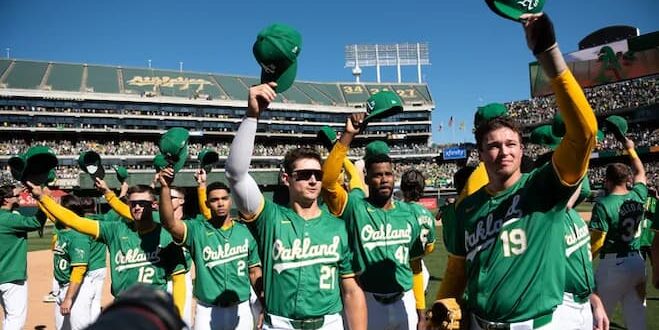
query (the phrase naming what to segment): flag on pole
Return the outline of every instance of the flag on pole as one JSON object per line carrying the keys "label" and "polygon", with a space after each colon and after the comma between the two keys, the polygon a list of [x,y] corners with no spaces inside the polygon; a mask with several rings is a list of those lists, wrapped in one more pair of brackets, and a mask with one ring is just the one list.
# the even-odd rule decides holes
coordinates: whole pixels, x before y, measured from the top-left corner
{"label": "flag on pole", "polygon": [[453,116],[450,116],[448,123],[448,127],[452,127],[453,125]]}
{"label": "flag on pole", "polygon": [[441,132],[443,128],[443,122],[440,122],[438,127],[438,131]]}
{"label": "flag on pole", "polygon": [[460,131],[464,130],[465,126],[465,122],[463,121],[461,121],[459,125],[459,129]]}

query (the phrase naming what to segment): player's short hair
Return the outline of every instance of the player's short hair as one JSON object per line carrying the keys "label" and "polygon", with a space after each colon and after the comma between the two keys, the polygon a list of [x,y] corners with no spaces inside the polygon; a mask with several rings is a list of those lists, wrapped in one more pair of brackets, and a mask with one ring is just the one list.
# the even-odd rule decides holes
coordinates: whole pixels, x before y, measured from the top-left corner
{"label": "player's short hair", "polygon": [[84,213],[96,213],[96,203],[94,198],[90,197],[78,197],[80,205]]}
{"label": "player's short hair", "polygon": [[229,194],[231,193],[230,189],[225,183],[221,182],[217,181],[219,182],[213,182],[208,185],[206,189],[206,193],[207,199],[210,194],[211,191],[218,190],[224,190]]}
{"label": "player's short hair", "polygon": [[155,201],[155,194],[154,190],[151,186],[147,185],[140,184],[133,186],[132,186],[128,189],[127,194],[128,197],[132,194],[137,193],[148,193],[151,195],[151,199]]}
{"label": "player's short hair", "polygon": [[70,194],[61,197],[60,202],[60,203],[64,208],[68,209],[73,212],[79,216],[83,216],[84,215],[84,211],[80,202],[80,199],[74,195]]}
{"label": "player's short hair", "polygon": [[631,175],[631,171],[627,165],[620,163],[612,163],[607,166],[605,174],[605,180],[609,181],[616,185],[625,185],[628,181]]}
{"label": "player's short hair", "polygon": [[514,131],[518,135],[520,143],[522,142],[522,136],[521,132],[517,123],[511,119],[507,117],[497,117],[478,126],[475,132],[475,137],[478,151],[482,151],[482,143],[485,135],[494,130],[501,128],[508,128]]}
{"label": "player's short hair", "polygon": [[372,156],[365,159],[364,164],[365,162],[365,167],[367,171],[368,172],[373,164],[384,163],[392,163],[392,161],[389,155],[385,154],[376,154]]}
{"label": "player's short hair", "polygon": [[425,178],[423,174],[419,170],[415,169],[409,169],[402,174],[401,179],[400,187],[402,191],[405,198],[412,201],[418,201],[423,195],[425,187]]}
{"label": "player's short hair", "polygon": [[178,186],[170,186],[170,190],[172,190],[176,191],[185,197],[185,192],[186,192],[185,188]]}
{"label": "player's short hair", "polygon": [[283,163],[282,165],[286,173],[291,175],[294,169],[293,167],[295,162],[300,159],[313,159],[317,160],[322,165],[322,159],[320,155],[316,150],[306,147],[301,147],[289,150],[284,157]]}
{"label": "player's short hair", "polygon": [[14,195],[14,189],[17,187],[14,185],[8,184],[10,185],[6,185],[0,186],[0,198],[2,198],[3,203],[5,198],[12,198]]}

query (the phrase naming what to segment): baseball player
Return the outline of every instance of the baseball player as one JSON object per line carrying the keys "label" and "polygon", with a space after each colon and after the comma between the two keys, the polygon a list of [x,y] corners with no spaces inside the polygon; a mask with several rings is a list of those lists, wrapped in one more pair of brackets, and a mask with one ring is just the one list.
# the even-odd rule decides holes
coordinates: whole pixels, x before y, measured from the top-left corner
{"label": "baseball player", "polygon": [[345,220],[356,255],[356,262],[361,272],[359,280],[366,293],[369,329],[413,329],[425,326],[425,318],[420,316],[425,308],[425,298],[423,284],[423,277],[420,258],[423,254],[424,248],[420,238],[421,228],[418,221],[406,203],[392,200],[394,180],[391,160],[387,154],[379,153],[365,159],[366,181],[369,191],[369,198],[365,197],[362,189],[358,188],[352,190],[348,193],[338,181],[344,161],[353,138],[363,126],[364,112],[351,116],[346,122],[345,130],[333,148],[323,166],[323,196],[331,212]]}
{"label": "baseball player", "polygon": [[161,225],[153,221],[152,210],[156,204],[153,191],[149,186],[139,185],[131,187],[128,192],[128,200],[133,221],[97,221],[82,217],[61,206],[43,192],[40,188],[28,182],[29,187],[34,197],[45,210],[65,225],[79,232],[87,235],[107,245],[110,254],[111,276],[111,293],[115,297],[135,284],[140,283],[148,284],[164,291],[167,285],[167,280],[171,277],[173,281],[173,297],[181,316],[184,308],[186,263],[182,250],[172,242],[172,237]]}
{"label": "baseball player", "polygon": [[[54,283],[53,291],[57,296],[55,311],[56,329],[83,329],[94,321],[100,312],[100,305],[94,302],[101,299],[97,296],[96,281],[103,282],[104,276],[100,277],[96,275],[105,271],[105,249],[100,243],[92,242],[89,237],[71,230],[60,223],[56,221],[57,235],[56,242],[53,249]],[[61,202],[62,206],[67,208],[79,215],[83,215],[83,208],[79,199],[71,194],[62,197]]]}
{"label": "baseball player", "polygon": [[464,294],[472,329],[508,328],[513,329],[561,328],[561,319],[552,319],[553,311],[562,301],[565,284],[565,210],[568,201],[587,170],[589,157],[594,146],[597,126],[595,117],[581,89],[568,69],[556,43],[552,25],[546,14],[527,14],[522,17],[528,43],[546,74],[551,80],[560,112],[566,124],[566,134],[554,154],[552,161],[526,174],[521,174],[522,152],[521,135],[514,122],[507,118],[497,117],[479,125],[475,133],[480,159],[489,179],[488,184],[461,200],[456,209],[457,225],[453,235],[456,239],[449,251],[454,251],[455,271],[447,273],[440,290],[445,297],[459,298]]}
{"label": "baseball player", "polygon": [[[193,175],[198,184],[197,188],[198,204],[200,212],[205,219],[211,219],[212,217],[211,209],[207,205],[206,200],[207,202],[207,177],[206,172],[202,167]],[[257,325],[262,326],[262,319],[263,307],[261,301],[262,295],[257,294],[252,285],[250,287],[250,295],[249,302],[254,324]],[[252,228],[247,228],[253,233]]]}
{"label": "baseball player", "polygon": [[233,220],[230,216],[231,201],[229,188],[219,182],[210,184],[206,189],[207,195],[206,202],[211,212],[211,219],[207,220],[203,216],[193,220],[185,221],[175,215],[176,210],[173,204],[175,190],[169,187],[174,175],[172,169],[167,168],[160,172],[161,194],[160,212],[163,225],[171,234],[177,244],[183,244],[189,248],[194,259],[196,276],[194,287],[194,294],[197,301],[195,329],[243,329],[248,330],[254,327],[253,318],[249,304],[250,286],[259,286],[257,292],[261,292],[261,269],[255,241],[246,226]]}
{"label": "baseball player", "polygon": [[646,284],[645,263],[639,252],[641,230],[640,225],[644,217],[644,205],[648,193],[644,166],[635,151],[633,140],[625,139],[624,144],[631,161],[633,185],[630,191],[627,187],[630,175],[628,167],[620,163],[609,164],[606,170],[604,185],[607,191],[607,195],[596,202],[593,207],[591,220],[589,224],[594,255],[599,254],[601,259],[596,273],[597,290],[605,306],[607,314],[611,317],[618,302],[622,303],[624,320],[628,329],[645,329],[646,325],[645,308],[645,292]]}
{"label": "baseball player", "polygon": [[27,316],[27,276],[26,272],[27,262],[27,233],[41,229],[46,219],[44,214],[40,211],[36,216],[28,217],[18,214],[19,199],[22,189],[12,185],[5,185],[0,187],[0,197],[2,201],[0,208],[0,253],[0,303],[4,310],[4,317],[2,328],[8,330],[18,330],[24,327]]}
{"label": "baseball player", "polygon": [[262,259],[265,302],[264,329],[344,329],[341,314],[344,305],[350,329],[366,329],[366,307],[363,293],[357,282],[351,265],[352,253],[348,245],[348,237],[344,223],[318,206],[317,200],[321,190],[320,181],[322,176],[320,155],[312,149],[300,148],[290,150],[284,157],[282,180],[289,189],[289,206],[282,206],[264,198],[253,178],[249,175],[248,170],[253,149],[259,115],[276,97],[275,89],[276,83],[272,82],[251,87],[249,91],[247,112],[232,143],[226,166],[226,174],[238,209],[246,219],[254,224],[259,253]]}
{"label": "baseball player", "polygon": [[[400,188],[403,193],[404,201],[408,203],[421,228],[421,242],[424,246],[424,254],[427,255],[433,252],[435,245],[435,226],[432,213],[425,207],[418,202],[424,191],[425,187],[425,177],[421,172],[415,169],[410,169],[401,176]],[[424,293],[427,288],[429,282],[430,274],[422,259],[421,263],[424,283]]]}

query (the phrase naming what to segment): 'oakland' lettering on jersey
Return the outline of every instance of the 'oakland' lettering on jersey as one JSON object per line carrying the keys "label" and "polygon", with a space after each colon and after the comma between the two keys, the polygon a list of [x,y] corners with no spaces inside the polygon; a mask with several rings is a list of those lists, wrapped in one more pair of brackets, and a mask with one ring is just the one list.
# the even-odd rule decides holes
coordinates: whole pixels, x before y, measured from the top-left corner
{"label": "'oakland' lettering on jersey", "polygon": [[154,264],[160,262],[160,258],[159,254],[161,250],[161,247],[157,247],[155,251],[149,252],[142,251],[138,248],[129,249],[125,256],[120,249],[115,256],[115,261],[117,265],[116,270],[120,272],[121,271],[127,269],[139,267],[149,264]]}
{"label": "'oakland' lettering on jersey", "polygon": [[204,247],[202,252],[203,254],[202,258],[206,263],[206,267],[211,268],[218,265],[238,259],[247,257],[249,250],[249,241],[245,237],[244,244],[237,246],[232,246],[228,243],[226,243],[222,246],[218,245],[217,247],[217,251],[213,250],[213,248],[209,246]]}
{"label": "'oakland' lettering on jersey", "polygon": [[490,245],[499,234],[501,228],[518,220],[523,216],[523,212],[518,207],[520,199],[520,195],[513,195],[511,204],[503,218],[494,220],[494,214],[492,213],[488,214],[486,218],[477,220],[474,232],[470,234],[468,231],[465,231],[465,243],[467,252],[467,259],[471,261],[477,252]]}
{"label": "'oakland' lettering on jersey", "polygon": [[381,246],[387,246],[407,243],[411,242],[411,236],[412,228],[410,224],[406,224],[405,229],[393,229],[391,224],[379,225],[377,230],[373,228],[369,223],[361,229],[361,237],[363,241],[363,246],[368,249],[371,250],[376,247]]}
{"label": "'oakland' lettering on jersey", "polygon": [[[272,267],[279,273],[285,270],[295,268],[321,263],[335,262],[340,259],[339,251],[340,236],[332,236],[332,244],[323,244],[311,245],[311,238],[298,239],[294,239],[291,248],[286,248],[282,240],[278,239],[273,243],[272,257],[276,264]],[[305,261],[276,263],[278,260],[285,261],[303,260]]]}

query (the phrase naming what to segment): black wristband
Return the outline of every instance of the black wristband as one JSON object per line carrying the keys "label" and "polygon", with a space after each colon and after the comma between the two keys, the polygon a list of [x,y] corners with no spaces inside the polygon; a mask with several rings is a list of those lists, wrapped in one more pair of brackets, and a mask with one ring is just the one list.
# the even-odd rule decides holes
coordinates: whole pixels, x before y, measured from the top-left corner
{"label": "black wristband", "polygon": [[536,39],[536,43],[533,50],[533,54],[537,55],[549,49],[556,43],[556,39],[554,30],[553,25],[550,19],[546,13],[543,13],[533,24],[533,34]]}

